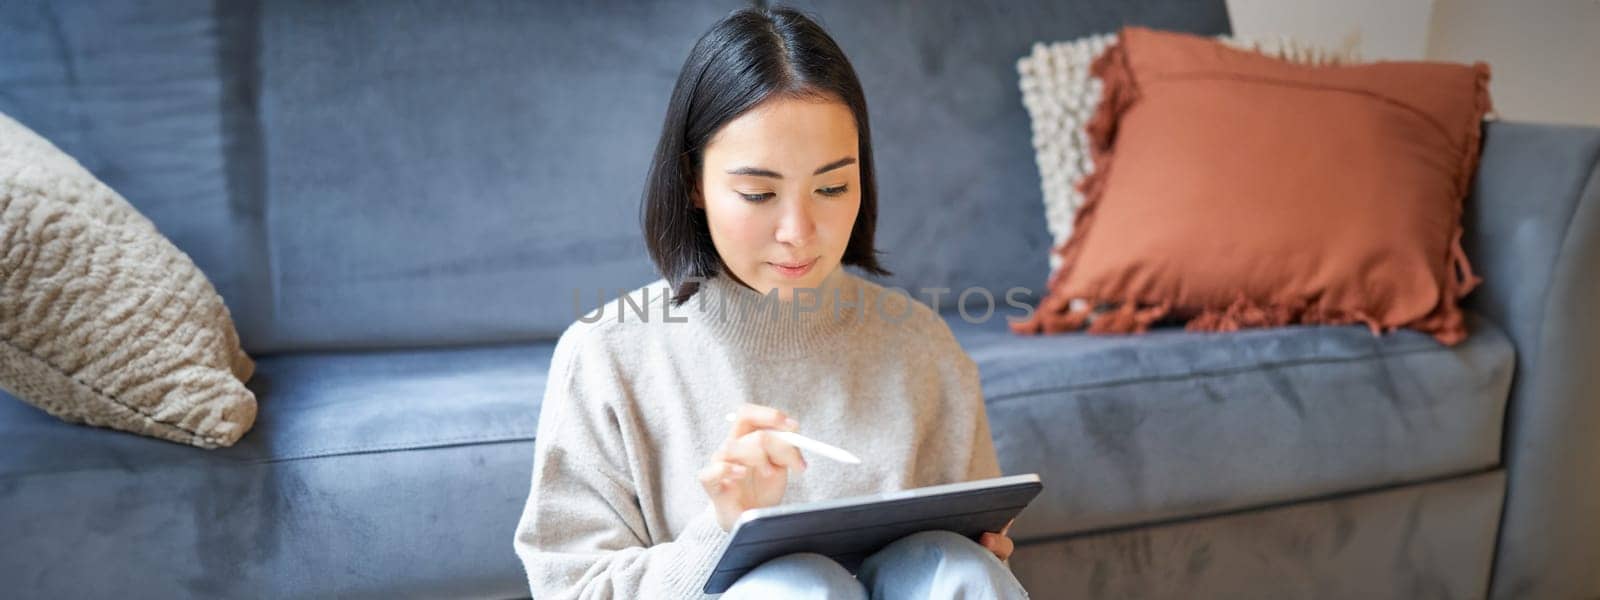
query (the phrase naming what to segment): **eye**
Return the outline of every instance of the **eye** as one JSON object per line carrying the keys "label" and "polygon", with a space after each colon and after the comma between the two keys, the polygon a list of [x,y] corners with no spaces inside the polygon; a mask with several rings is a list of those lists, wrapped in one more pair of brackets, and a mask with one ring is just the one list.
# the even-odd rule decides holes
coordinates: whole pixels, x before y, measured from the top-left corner
{"label": "eye", "polygon": [[775,196],[775,194],[771,193],[748,194],[744,193],[738,193],[747,201],[757,203],[763,202]]}
{"label": "eye", "polygon": [[833,187],[817,190],[822,194],[828,196],[839,196],[848,191],[848,186],[844,185]]}

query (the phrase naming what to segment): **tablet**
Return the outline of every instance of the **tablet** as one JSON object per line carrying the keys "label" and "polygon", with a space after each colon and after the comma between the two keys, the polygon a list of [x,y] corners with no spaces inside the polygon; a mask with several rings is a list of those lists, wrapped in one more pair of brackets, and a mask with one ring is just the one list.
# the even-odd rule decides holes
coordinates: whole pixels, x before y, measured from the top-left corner
{"label": "tablet", "polygon": [[709,594],[721,594],[745,573],[770,559],[796,552],[813,552],[829,556],[854,574],[866,557],[899,538],[925,530],[950,530],[975,540],[984,532],[1001,530],[1043,489],[1038,474],[1025,474],[875,494],[749,510],[743,512],[721,550],[720,558],[702,589]]}

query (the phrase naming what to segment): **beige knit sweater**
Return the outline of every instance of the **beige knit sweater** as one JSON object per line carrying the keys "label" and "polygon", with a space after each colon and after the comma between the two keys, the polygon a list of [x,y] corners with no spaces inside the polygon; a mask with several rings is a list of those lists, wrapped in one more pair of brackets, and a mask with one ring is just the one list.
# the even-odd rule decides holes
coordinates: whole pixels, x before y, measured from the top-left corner
{"label": "beige knit sweater", "polygon": [[[624,303],[611,302],[568,328],[557,344],[541,409],[530,494],[513,541],[535,598],[697,598],[728,534],[721,529],[696,474],[728,434],[724,414],[747,402],[782,408],[800,423],[800,432],[855,452],[865,463],[851,466],[807,454],[809,469],[791,476],[783,503],[787,504],[1000,476],[975,366],[937,314],[922,304],[839,269],[828,275],[818,294],[769,304],[764,296],[723,275],[705,282],[694,299],[663,311],[669,285],[662,279],[627,294]],[[633,309],[647,306],[646,322]]]}

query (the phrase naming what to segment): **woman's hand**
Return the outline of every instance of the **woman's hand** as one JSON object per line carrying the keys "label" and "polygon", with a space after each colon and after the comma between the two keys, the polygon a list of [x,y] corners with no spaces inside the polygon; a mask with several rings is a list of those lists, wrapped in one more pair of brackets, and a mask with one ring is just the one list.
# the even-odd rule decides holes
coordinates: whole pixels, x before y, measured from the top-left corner
{"label": "woman's hand", "polygon": [[728,532],[743,510],[773,506],[780,503],[785,492],[789,467],[802,471],[806,468],[806,462],[794,446],[764,431],[768,429],[795,431],[799,424],[777,409],[746,403],[736,413],[737,418],[727,438],[699,473],[699,478],[715,508],[719,525]]}
{"label": "woman's hand", "polygon": [[1014,543],[1006,534],[1014,521],[1013,519],[999,532],[986,532],[982,534],[980,541],[982,545],[990,550],[1002,561],[1006,561],[1014,550]]}

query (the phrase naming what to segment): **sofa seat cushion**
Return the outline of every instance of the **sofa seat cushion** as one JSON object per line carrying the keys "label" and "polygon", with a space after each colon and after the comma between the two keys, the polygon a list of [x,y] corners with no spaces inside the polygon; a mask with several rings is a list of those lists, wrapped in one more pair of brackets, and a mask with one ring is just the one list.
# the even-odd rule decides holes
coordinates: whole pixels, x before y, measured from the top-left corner
{"label": "sofa seat cushion", "polygon": [[1039,472],[1045,487],[1011,531],[1019,541],[1213,513],[1441,477],[1488,468],[1498,464],[1503,411],[1513,371],[1513,348],[1501,328],[1476,315],[1469,315],[1470,337],[1455,347],[1445,347],[1421,332],[1403,330],[1377,338],[1360,326],[1295,326],[1228,333],[1187,332],[1178,328],[1159,328],[1144,336],[1068,334],[1021,338],[1010,333],[1001,317],[974,325],[951,313],[946,320],[979,368],[1000,462],[1006,474]]}
{"label": "sofa seat cushion", "polygon": [[[66,424],[10,397],[0,397],[0,433],[9,448],[0,458],[0,527],[9,541],[0,545],[0,579],[45,596],[213,597],[249,589],[268,597],[379,595],[394,597],[509,597],[525,594],[525,579],[509,543],[528,490],[538,409],[554,343],[361,353],[322,353],[261,357],[251,386],[261,401],[257,426],[233,447],[209,451],[120,432]],[[360,590],[326,586],[361,583]],[[448,552],[419,551],[419,543]]]}

